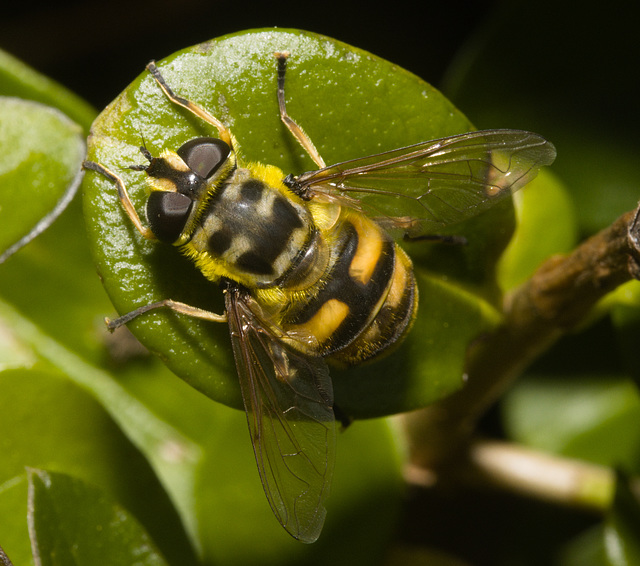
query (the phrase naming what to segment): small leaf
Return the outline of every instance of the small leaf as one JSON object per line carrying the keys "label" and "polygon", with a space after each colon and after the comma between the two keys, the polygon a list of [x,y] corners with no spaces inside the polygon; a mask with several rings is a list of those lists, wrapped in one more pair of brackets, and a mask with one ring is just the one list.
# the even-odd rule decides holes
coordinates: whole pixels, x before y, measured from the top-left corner
{"label": "small leaf", "polygon": [[2,125],[0,132],[0,222],[0,263],[50,225],[67,206],[78,188],[81,178],[80,166],[85,152],[85,146],[81,128],[56,109],[35,102],[0,96],[0,121]]}
{"label": "small leaf", "polygon": [[119,566],[124,564],[137,566],[166,565],[165,561],[154,546],[151,540],[139,523],[123,508],[114,502],[101,490],[69,475],[41,470],[29,469],[29,529],[37,566],[61,566],[81,564],[94,564]]}
{"label": "small leaf", "polygon": [[[287,91],[288,111],[304,128],[329,164],[473,129],[469,121],[436,90],[413,75],[370,54],[322,36],[296,31],[264,30],[229,36],[180,51],[159,64],[164,77],[175,92],[196,102],[230,126],[241,147],[243,159],[273,164],[295,175],[316,167],[280,122],[277,105],[275,51],[290,50]],[[346,413],[358,416],[384,415],[422,406],[462,385],[462,365],[468,341],[495,323],[496,314],[485,301],[495,299],[497,289],[493,267],[512,230],[512,208],[504,205],[463,229],[473,234],[472,245],[436,251],[437,243],[411,246],[410,253],[416,252],[416,266],[422,270],[421,312],[409,341],[388,357],[388,365],[370,364],[353,379],[336,378],[336,402]],[[217,312],[224,310],[219,291],[172,248],[142,239],[123,212],[112,183],[91,172],[84,183],[85,216],[95,260],[107,292],[121,314],[143,305],[168,298]],[[212,128],[170,103],[147,72],[141,74],[94,122],[88,157],[109,167],[123,179],[141,217],[148,190],[145,174],[128,167],[145,161],[138,148],[143,144],[153,155],[177,147],[196,136],[217,135]],[[133,321],[130,327],[143,344],[161,356],[175,373],[213,399],[238,408],[242,406],[226,327],[157,311]],[[453,272],[461,284],[441,281]],[[483,298],[460,291],[468,285]],[[433,363],[428,371],[421,366]]]}

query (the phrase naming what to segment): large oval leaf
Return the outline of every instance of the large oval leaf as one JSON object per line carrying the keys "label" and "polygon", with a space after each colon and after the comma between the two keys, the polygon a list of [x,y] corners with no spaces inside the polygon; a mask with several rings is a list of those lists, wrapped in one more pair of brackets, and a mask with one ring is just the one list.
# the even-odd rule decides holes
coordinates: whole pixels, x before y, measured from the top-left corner
{"label": "large oval leaf", "polygon": [[[286,173],[300,173],[315,167],[279,120],[276,97],[276,64],[273,51],[291,51],[286,95],[290,114],[305,128],[328,164],[426,140],[471,130],[471,124],[439,92],[415,76],[368,53],[318,35],[296,31],[263,30],[232,35],[178,52],[159,64],[164,76],[175,92],[198,103],[227,124],[239,141],[243,159],[277,165]],[[470,340],[497,320],[494,310],[469,288],[489,297],[494,284],[493,265],[511,232],[511,223],[501,224],[494,220],[473,223],[461,230],[470,242],[469,246],[436,250],[433,243],[414,248],[420,279],[426,282],[417,326],[403,346],[383,361],[335,378],[337,403],[348,414],[361,417],[388,414],[422,406],[461,386],[465,351]],[[120,314],[167,297],[219,312],[223,309],[219,291],[173,248],[142,239],[123,212],[112,183],[92,172],[85,183],[85,214],[96,262],[106,289]],[[128,168],[145,161],[138,148],[142,143],[155,156],[165,148],[176,148],[193,137],[217,134],[212,128],[169,102],[148,73],[142,73],[99,117],[93,125],[88,156],[122,175],[137,210],[143,211],[147,192],[145,174]],[[211,398],[239,408],[241,403],[226,327],[164,312],[155,312],[132,322],[130,327],[147,347],[160,354],[175,372]],[[501,218],[510,219],[510,208],[505,206]],[[446,280],[438,271],[457,278]]]}

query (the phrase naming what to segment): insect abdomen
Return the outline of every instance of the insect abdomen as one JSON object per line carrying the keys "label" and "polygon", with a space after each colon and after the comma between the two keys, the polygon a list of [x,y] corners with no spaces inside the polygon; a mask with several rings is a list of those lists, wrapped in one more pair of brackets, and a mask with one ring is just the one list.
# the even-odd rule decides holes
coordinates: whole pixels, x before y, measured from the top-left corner
{"label": "insect abdomen", "polygon": [[333,357],[337,361],[346,365],[356,365],[382,354],[395,345],[407,334],[411,327],[416,314],[418,302],[418,290],[414,276],[411,261],[403,250],[394,244],[396,253],[395,257],[394,272],[387,295],[371,321],[352,343],[335,353]]}
{"label": "insect abdomen", "polygon": [[319,291],[288,314],[283,321],[284,330],[301,331],[314,336],[318,342],[318,354],[345,365],[354,365],[376,356],[388,348],[408,331],[414,316],[417,303],[417,290],[409,258],[377,224],[363,215],[352,211],[346,211],[333,236],[335,241],[332,247],[332,260]]}

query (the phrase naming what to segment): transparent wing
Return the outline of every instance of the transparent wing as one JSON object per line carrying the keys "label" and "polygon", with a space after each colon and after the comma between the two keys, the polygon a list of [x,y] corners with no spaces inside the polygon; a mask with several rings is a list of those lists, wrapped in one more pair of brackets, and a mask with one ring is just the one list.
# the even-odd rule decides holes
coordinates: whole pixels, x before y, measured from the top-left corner
{"label": "transparent wing", "polygon": [[372,216],[378,216],[392,220],[412,236],[418,236],[464,220],[481,212],[523,186],[535,177],[539,168],[552,163],[556,155],[555,146],[537,134],[518,130],[485,130],[429,141],[379,154],[341,163],[301,175],[295,179],[297,187],[312,196],[323,196],[330,199],[346,199],[347,204],[363,210]]}
{"label": "transparent wing", "polygon": [[250,430],[251,439],[262,483],[271,508],[281,524],[292,536],[304,542],[314,542],[320,534],[326,513],[324,502],[328,494],[335,456],[335,425],[332,386],[327,366],[323,359],[306,356],[283,343],[282,337],[263,317],[255,301],[243,291],[232,286],[226,291],[226,308],[233,350]]}

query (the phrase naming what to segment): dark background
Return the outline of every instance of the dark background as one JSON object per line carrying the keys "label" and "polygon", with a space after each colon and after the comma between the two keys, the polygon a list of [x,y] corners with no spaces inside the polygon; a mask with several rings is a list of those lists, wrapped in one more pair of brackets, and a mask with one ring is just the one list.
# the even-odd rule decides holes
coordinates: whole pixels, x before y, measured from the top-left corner
{"label": "dark background", "polygon": [[[141,73],[149,59],[161,59],[178,50],[217,37],[247,29],[265,27],[297,28],[323,34],[369,51],[407,69],[443,91],[478,128],[514,128],[534,130],[554,142],[559,153],[553,170],[568,184],[583,211],[591,211],[580,227],[585,234],[601,228],[637,201],[638,177],[633,157],[640,154],[637,68],[640,54],[637,26],[637,9],[634,0],[610,0],[605,4],[582,4],[563,0],[399,0],[383,2],[351,3],[345,0],[257,2],[230,0],[65,0],[56,2],[37,0],[4,6],[0,18],[0,47],[71,89],[101,110]],[[601,207],[603,194],[612,206],[610,211]]]}
{"label": "dark background", "polygon": [[365,2],[360,3],[338,2],[239,2],[231,0],[128,0],[94,1],[66,0],[61,2],[12,2],[11,8],[3,7],[0,23],[0,47],[81,95],[99,109],[106,105],[141,71],[150,59],[161,59],[180,49],[226,34],[257,27],[291,27],[321,33],[369,51],[404,67],[436,85],[458,48],[488,14],[494,2],[489,1]]}

